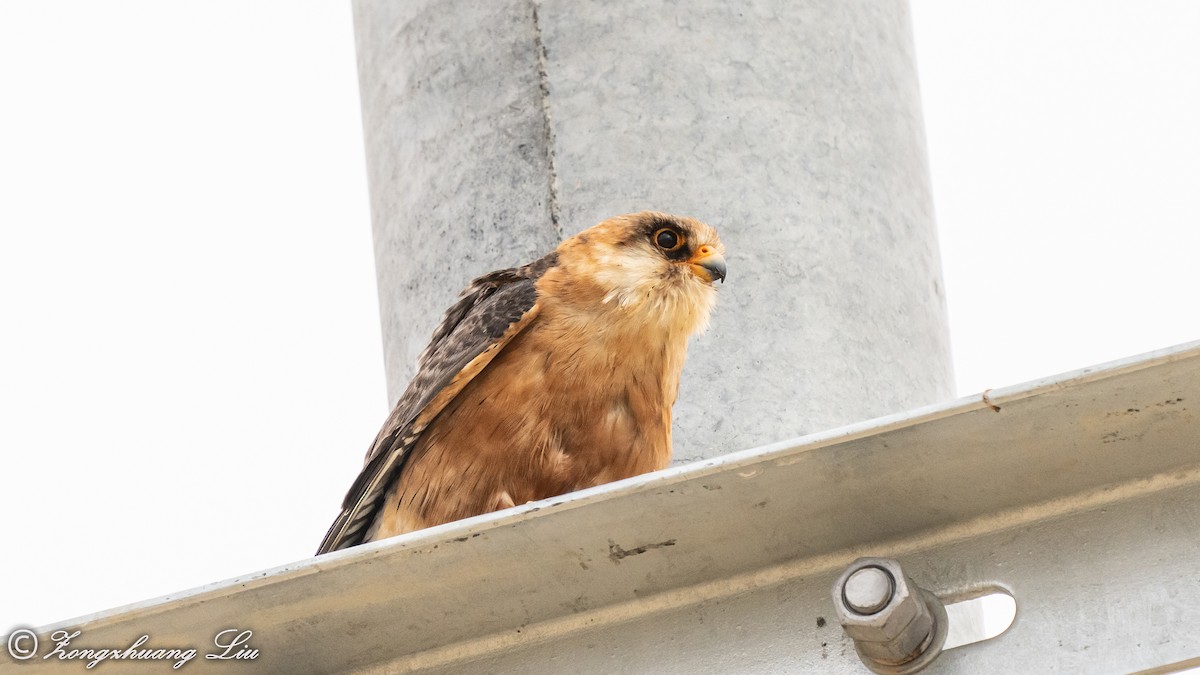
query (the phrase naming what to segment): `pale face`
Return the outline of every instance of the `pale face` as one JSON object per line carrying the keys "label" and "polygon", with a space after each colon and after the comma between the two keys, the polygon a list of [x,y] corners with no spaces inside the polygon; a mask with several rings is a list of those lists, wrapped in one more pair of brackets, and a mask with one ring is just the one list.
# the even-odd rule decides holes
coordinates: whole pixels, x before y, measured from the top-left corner
{"label": "pale face", "polygon": [[703,330],[716,300],[715,282],[725,278],[724,248],[715,230],[701,221],[651,212],[644,212],[611,219],[582,232],[566,242],[560,249],[564,255],[579,258],[579,263],[603,293],[602,302],[644,322],[677,329],[688,334]]}

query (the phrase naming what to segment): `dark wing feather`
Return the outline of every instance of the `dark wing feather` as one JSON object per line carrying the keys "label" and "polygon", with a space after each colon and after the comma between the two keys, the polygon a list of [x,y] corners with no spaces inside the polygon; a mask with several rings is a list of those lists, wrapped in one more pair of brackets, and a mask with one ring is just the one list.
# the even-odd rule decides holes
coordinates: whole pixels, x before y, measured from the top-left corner
{"label": "dark wing feather", "polygon": [[417,373],[390,414],[368,452],[364,467],[346,495],[342,509],[322,541],[317,555],[361,544],[386,491],[402,470],[409,451],[429,423],[457,394],[537,313],[535,281],[557,261],[553,253],[525,266],[493,272],[472,281],[445,315],[419,359]]}

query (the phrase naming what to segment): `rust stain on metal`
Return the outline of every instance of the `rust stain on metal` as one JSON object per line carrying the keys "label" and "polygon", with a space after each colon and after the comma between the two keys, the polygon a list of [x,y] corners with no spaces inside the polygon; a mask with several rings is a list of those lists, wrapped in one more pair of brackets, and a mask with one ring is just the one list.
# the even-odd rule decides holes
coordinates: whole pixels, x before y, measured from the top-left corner
{"label": "rust stain on metal", "polygon": [[989,396],[989,392],[991,391],[991,387],[987,389],[983,390],[982,394],[981,394],[983,402],[988,406],[995,412],[1001,412],[1001,407],[993,403]]}
{"label": "rust stain on metal", "polygon": [[675,539],[670,539],[665,541],[657,543],[644,545],[630,549],[625,549],[611,540],[609,540],[609,558],[615,564],[627,557],[639,555],[653,549],[673,546],[677,543]]}

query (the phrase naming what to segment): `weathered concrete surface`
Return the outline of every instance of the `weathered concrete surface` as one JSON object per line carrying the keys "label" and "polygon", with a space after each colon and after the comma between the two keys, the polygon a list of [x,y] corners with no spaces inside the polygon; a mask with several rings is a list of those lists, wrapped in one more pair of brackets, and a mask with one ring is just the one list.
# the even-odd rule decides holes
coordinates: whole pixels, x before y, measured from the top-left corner
{"label": "weathered concrete surface", "polygon": [[489,270],[523,264],[551,250],[561,238],[550,217],[548,158],[532,9],[528,0],[448,1],[356,2],[354,10],[385,360],[390,401],[396,401],[414,372],[415,363],[441,315],[470,279]]}
{"label": "weathered concrete surface", "polygon": [[552,247],[562,230],[567,236],[613,214],[651,208],[699,217],[718,227],[727,246],[730,272],[710,332],[693,343],[676,411],[675,460],[712,456],[946,399],[953,394],[947,331],[907,3],[901,0],[777,2],[576,2],[400,3],[358,0],[355,9],[390,396],[399,396],[438,316],[471,276],[528,260]]}

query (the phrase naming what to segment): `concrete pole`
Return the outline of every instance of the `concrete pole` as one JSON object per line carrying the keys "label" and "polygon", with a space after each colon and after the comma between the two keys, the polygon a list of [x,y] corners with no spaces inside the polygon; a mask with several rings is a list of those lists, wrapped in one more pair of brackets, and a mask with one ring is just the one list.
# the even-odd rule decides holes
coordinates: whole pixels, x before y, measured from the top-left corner
{"label": "concrete pole", "polygon": [[601,4],[554,0],[422,1],[356,0],[354,7],[389,394],[399,397],[440,314],[473,275],[530,261],[572,234],[611,215],[651,208],[700,218],[719,228],[728,250],[729,272],[710,331],[691,345],[675,415],[676,462],[724,454],[953,397],[946,318],[907,2],[903,0],[693,1],[620,0]]}

